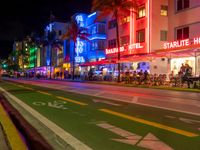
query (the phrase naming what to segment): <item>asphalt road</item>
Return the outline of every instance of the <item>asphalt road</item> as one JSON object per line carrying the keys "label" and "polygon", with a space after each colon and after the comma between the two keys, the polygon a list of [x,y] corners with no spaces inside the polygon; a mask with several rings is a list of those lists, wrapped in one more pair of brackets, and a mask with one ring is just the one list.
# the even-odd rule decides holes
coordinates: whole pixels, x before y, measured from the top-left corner
{"label": "asphalt road", "polygon": [[[9,97],[11,103],[20,105],[19,111],[25,110],[21,114],[26,114],[31,113],[32,117],[37,119],[46,127],[51,130],[50,134],[43,136],[53,140],[53,146],[57,141],[60,146],[66,149],[56,137],[59,137],[74,147],[78,146],[77,149],[84,150],[96,149],[97,150],[119,150],[123,149],[130,150],[134,149],[139,150],[149,149],[150,150],[189,150],[187,149],[199,150],[200,146],[200,130],[199,101],[198,99],[199,93],[180,92],[163,90],[146,89],[129,87],[123,87],[106,85],[92,84],[76,82],[68,82],[48,80],[23,80],[9,79],[13,82],[0,82],[1,91]],[[41,126],[34,122],[36,128]],[[176,112],[183,111],[189,114]],[[172,109],[177,111],[165,110],[165,109]],[[148,105],[148,107],[141,105]],[[189,115],[192,113],[196,115]],[[80,144],[73,144],[78,142]],[[163,109],[159,109],[161,106]]]}
{"label": "asphalt road", "polygon": [[200,116],[200,93],[188,92],[172,91],[168,90],[148,89],[142,88],[126,87],[109,85],[97,84],[86,83],[76,82],[68,82],[52,80],[24,80],[10,79],[10,78],[6,80],[11,80],[17,82],[34,85],[46,87],[56,89],[83,94],[95,96],[103,98],[106,98],[118,101],[120,101],[153,107],[154,107],[171,110],[181,112],[187,113]]}

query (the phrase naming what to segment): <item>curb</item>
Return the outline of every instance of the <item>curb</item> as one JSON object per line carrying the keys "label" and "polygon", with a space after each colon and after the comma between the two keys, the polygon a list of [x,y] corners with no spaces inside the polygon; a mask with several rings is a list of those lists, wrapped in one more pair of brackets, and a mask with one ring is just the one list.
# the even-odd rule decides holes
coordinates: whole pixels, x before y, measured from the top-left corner
{"label": "curb", "polygon": [[[2,106],[3,106],[8,113],[11,119],[16,127],[20,132],[24,138],[30,150],[49,150],[53,150],[53,149],[44,139],[31,124],[29,124],[19,112],[7,101],[6,100],[4,96],[0,96],[2,98],[1,101]],[[11,149],[15,149],[16,147],[11,146]],[[16,143],[17,145],[20,143]]]}

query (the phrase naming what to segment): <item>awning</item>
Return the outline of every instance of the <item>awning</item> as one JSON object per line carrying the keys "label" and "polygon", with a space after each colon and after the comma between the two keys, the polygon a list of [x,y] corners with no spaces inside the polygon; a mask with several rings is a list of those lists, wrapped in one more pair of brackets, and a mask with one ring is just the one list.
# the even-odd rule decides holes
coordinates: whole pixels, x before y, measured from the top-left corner
{"label": "awning", "polygon": [[125,63],[132,62],[145,61],[149,61],[156,57],[163,57],[166,55],[164,54],[158,54],[154,53],[150,53],[148,54],[138,55],[134,55],[120,58],[120,59],[121,60],[116,62]]}
{"label": "awning", "polygon": [[89,62],[83,63],[78,66],[80,66],[84,67],[85,66],[95,66],[99,65],[112,64],[116,64],[116,60],[104,59],[103,60],[94,62]]}
{"label": "awning", "polygon": [[173,51],[159,52],[156,54],[163,54],[163,57],[165,54],[165,57],[172,58],[188,57],[195,57],[200,56],[200,47],[199,49],[195,48],[196,49],[185,49]]}

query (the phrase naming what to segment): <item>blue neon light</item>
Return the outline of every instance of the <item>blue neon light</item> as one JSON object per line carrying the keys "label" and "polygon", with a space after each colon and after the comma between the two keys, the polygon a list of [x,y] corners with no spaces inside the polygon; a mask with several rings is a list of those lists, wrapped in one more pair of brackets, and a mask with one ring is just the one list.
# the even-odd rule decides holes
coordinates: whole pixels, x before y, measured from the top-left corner
{"label": "blue neon light", "polygon": [[101,35],[103,36],[98,35],[100,36],[93,36],[89,37],[89,40],[105,40],[106,38],[106,36]]}
{"label": "blue neon light", "polygon": [[96,12],[93,13],[89,15],[88,14],[88,18],[92,17],[92,16],[96,15]]}

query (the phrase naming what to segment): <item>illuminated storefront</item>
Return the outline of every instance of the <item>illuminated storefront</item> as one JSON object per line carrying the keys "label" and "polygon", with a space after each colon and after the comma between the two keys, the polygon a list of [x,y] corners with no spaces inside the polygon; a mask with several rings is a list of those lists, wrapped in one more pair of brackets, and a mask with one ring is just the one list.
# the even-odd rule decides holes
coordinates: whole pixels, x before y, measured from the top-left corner
{"label": "illuminated storefront", "polygon": [[171,68],[168,70],[168,74],[172,72],[172,70],[174,74],[178,74],[182,65],[184,65],[188,64],[192,69],[192,75],[196,75],[196,76],[200,75],[200,37],[196,37],[198,38],[180,40],[178,41],[167,42],[163,44],[163,49],[161,50],[159,50],[155,53],[163,54],[170,60],[169,63],[170,66],[167,68]]}
{"label": "illuminated storefront", "polygon": [[79,13],[75,14],[74,17],[75,18],[78,25],[86,30],[87,34],[88,34],[87,39],[82,38],[78,36],[75,45],[72,40],[70,43],[70,60],[71,68],[73,65],[73,60],[75,60],[75,74],[79,75],[89,71],[92,65],[88,64],[90,63],[100,61],[105,58],[105,54],[106,36],[106,32],[105,23],[98,22],[96,21],[97,14],[96,12],[89,14],[85,14]]}

